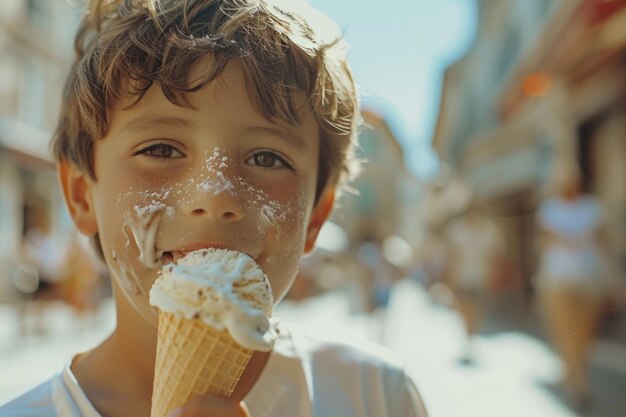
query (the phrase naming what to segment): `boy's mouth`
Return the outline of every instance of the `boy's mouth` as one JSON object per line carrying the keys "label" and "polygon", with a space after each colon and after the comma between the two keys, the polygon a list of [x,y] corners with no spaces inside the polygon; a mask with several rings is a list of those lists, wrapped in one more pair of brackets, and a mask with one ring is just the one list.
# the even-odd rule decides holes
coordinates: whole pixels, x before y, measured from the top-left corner
{"label": "boy's mouth", "polygon": [[192,251],[165,251],[161,257],[161,261],[163,265],[170,263],[172,263],[177,264],[178,260],[182,258]]}
{"label": "boy's mouth", "polygon": [[[175,252],[170,251],[166,251],[165,253],[164,251],[160,259],[161,263],[164,265],[171,263],[176,263],[175,261],[174,254]],[[175,259],[179,259],[178,257]]]}
{"label": "boy's mouth", "polygon": [[226,245],[220,244],[212,244],[208,245],[204,244],[205,245],[194,245],[188,248],[176,250],[164,251],[160,259],[163,266],[169,263],[177,264],[178,260],[184,257],[188,254],[197,250],[204,249],[212,248],[217,249],[222,249],[226,248]]}

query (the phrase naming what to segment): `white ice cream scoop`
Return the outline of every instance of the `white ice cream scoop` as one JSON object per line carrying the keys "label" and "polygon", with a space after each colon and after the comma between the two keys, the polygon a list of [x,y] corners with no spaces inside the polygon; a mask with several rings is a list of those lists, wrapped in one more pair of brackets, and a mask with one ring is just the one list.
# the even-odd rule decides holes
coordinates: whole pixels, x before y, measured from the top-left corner
{"label": "white ice cream scoop", "polygon": [[188,319],[198,319],[219,330],[227,329],[233,339],[242,346],[253,350],[270,351],[276,336],[275,327],[270,321],[273,305],[273,298],[270,285],[266,276],[253,259],[245,254],[231,250],[210,248],[194,251],[162,268],[150,292],[150,304],[166,312],[180,315]]}

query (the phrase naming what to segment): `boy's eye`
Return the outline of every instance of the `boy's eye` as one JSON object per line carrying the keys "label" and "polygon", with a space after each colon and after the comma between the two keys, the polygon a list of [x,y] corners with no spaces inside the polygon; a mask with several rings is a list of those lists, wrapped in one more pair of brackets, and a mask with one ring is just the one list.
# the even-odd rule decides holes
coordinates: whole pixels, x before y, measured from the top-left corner
{"label": "boy's eye", "polygon": [[276,169],[283,168],[287,168],[292,169],[291,165],[282,158],[276,154],[272,152],[268,151],[261,151],[263,152],[258,152],[251,156],[251,157],[245,162],[249,164],[254,165],[265,168]]}
{"label": "boy's eye", "polygon": [[173,146],[168,144],[162,143],[157,143],[145,147],[139,150],[134,153],[135,156],[142,154],[150,157],[157,158],[162,158],[166,159],[171,158],[182,158],[184,155]]}

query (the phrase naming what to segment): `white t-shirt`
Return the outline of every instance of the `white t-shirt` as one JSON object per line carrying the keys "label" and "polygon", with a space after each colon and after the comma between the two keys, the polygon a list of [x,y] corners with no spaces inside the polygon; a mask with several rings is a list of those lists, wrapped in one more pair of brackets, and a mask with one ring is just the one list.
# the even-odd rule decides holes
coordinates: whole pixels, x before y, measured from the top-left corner
{"label": "white t-shirt", "polygon": [[[405,374],[399,362],[390,351],[375,345],[370,345],[358,348],[352,345],[320,340],[281,329],[281,334],[258,381],[244,399],[252,417],[386,417],[425,417],[426,413],[421,399],[413,383]],[[85,395],[68,364],[49,380],[0,408],[0,416],[5,417],[101,417]]]}
{"label": "white t-shirt", "polygon": [[548,199],[541,206],[539,210],[539,224],[545,230],[553,234],[555,238],[548,241],[542,253],[537,279],[540,286],[564,283],[580,286],[593,290],[606,290],[606,285],[609,273],[605,255],[599,247],[595,236],[602,224],[602,213],[600,205],[597,199],[589,195],[585,195],[571,201],[555,198]]}

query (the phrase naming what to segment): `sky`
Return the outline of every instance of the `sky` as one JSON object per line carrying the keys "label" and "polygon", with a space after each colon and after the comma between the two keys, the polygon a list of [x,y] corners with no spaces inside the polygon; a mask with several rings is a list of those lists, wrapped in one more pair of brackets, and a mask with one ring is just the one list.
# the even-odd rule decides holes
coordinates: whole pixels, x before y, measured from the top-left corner
{"label": "sky", "polygon": [[423,178],[433,175],[437,167],[436,157],[430,146],[438,113],[443,73],[446,67],[460,58],[471,45],[476,28],[475,0],[395,0],[388,2],[377,0],[310,0],[311,4],[338,22],[350,47],[348,56],[363,96],[363,105],[383,116],[404,148],[406,161],[412,172]]}

